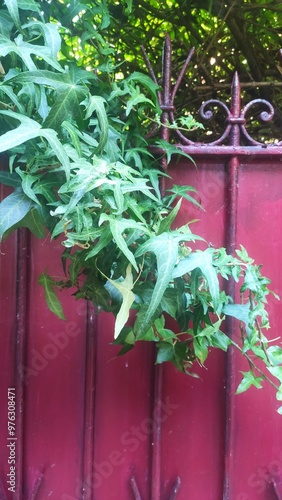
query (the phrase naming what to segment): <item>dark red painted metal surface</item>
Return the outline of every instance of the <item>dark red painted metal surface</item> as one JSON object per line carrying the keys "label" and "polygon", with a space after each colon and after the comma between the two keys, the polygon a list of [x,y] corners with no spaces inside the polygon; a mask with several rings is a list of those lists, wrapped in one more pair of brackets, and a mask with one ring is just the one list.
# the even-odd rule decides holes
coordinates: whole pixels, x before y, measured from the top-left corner
{"label": "dark red painted metal surface", "polygon": [[[42,290],[37,283],[37,276],[47,268],[50,274],[60,277],[60,242],[31,238],[22,230],[1,244],[0,267],[0,360],[1,366],[0,403],[0,500],[118,500],[276,500],[282,498],[282,417],[275,413],[276,401],[272,387],[265,387],[263,391],[252,389],[238,397],[233,394],[246,365],[235,353],[212,352],[204,369],[196,368],[202,379],[194,379],[177,372],[173,366],[154,367],[154,350],[148,345],[139,345],[124,357],[116,357],[117,349],[111,343],[113,336],[113,318],[105,314],[98,314],[94,307],[78,302],[66,291],[63,300],[67,322],[56,319],[47,309]],[[221,107],[226,116],[226,126],[221,136],[210,144],[195,143],[176,130],[184,150],[196,160],[197,168],[189,161],[182,159],[169,165],[170,182],[195,186],[198,190],[205,213],[184,201],[178,220],[179,225],[195,218],[194,231],[204,235],[209,243],[215,246],[225,245],[232,253],[239,243],[243,244],[272,280],[272,289],[282,296],[282,270],[280,249],[282,238],[282,145],[280,139],[273,145],[264,145],[252,139],[247,131],[246,115],[252,104],[242,107],[240,101],[240,85],[237,74],[233,80],[231,106],[214,100],[202,105],[202,118],[212,118],[212,106]],[[171,85],[171,46],[167,38],[164,56],[163,89],[159,96],[163,113],[162,137],[169,141],[169,131],[165,122],[174,120],[174,98],[185,70],[192,56],[191,52],[175,85]],[[16,430],[15,443],[17,464],[15,493],[8,489],[11,454],[8,437],[8,388],[16,390]],[[279,337],[282,329],[282,305],[273,298],[269,303],[273,339]],[[266,122],[272,118],[272,106],[261,100],[263,110],[262,119]],[[227,328],[231,336],[234,327],[230,322]],[[147,58],[150,74],[157,80]]]}

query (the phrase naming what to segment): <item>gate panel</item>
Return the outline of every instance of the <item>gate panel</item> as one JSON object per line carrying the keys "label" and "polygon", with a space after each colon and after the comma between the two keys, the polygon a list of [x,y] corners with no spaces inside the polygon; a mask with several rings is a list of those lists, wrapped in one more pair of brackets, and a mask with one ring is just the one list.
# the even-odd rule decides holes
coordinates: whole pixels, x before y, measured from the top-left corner
{"label": "gate panel", "polygon": [[[172,410],[171,414],[163,424],[162,447],[162,474],[163,492],[161,498],[168,498],[168,480],[180,476],[181,484],[176,500],[196,499],[211,500],[219,499],[222,495],[225,431],[225,357],[223,353],[214,351],[205,364],[205,368],[194,366],[193,371],[201,378],[194,378],[181,374],[171,366],[165,366],[164,372],[163,399],[167,398],[178,407]],[[190,227],[195,234],[204,235],[208,243],[215,246],[223,246],[225,241],[226,196],[225,190],[226,182],[225,164],[214,160],[196,159],[196,166],[186,161],[180,160],[169,168],[169,173],[172,178],[171,183],[194,186],[198,191],[198,195],[204,210],[200,210],[184,200],[177,221],[178,227],[192,220],[196,220]],[[189,243],[190,248],[206,247],[206,243],[196,242],[195,246]]]}
{"label": "gate panel", "polygon": [[[0,250],[0,346],[0,359],[1,373],[0,396],[0,436],[2,436],[0,450],[0,468],[1,472],[0,481],[0,498],[5,490],[4,476],[9,472],[7,440],[8,434],[7,423],[8,401],[8,395],[7,391],[9,387],[14,388],[14,369],[15,339],[16,303],[16,254],[17,240],[16,235],[12,235],[8,240],[1,243]],[[0,198],[7,196],[8,192],[0,184]]]}
{"label": "gate panel", "polygon": [[[116,346],[110,346],[113,340],[114,321],[112,317],[104,313],[98,316],[97,331],[98,329],[97,349],[98,355],[96,397],[96,408],[94,432],[95,452],[93,472],[93,483],[94,497],[115,500],[118,494],[122,498],[133,498],[132,488],[130,486],[130,478],[134,477],[139,487],[142,498],[150,498],[150,453],[152,432],[150,419],[152,408],[153,355],[152,346],[145,343],[136,346],[134,350],[122,357],[116,357],[119,350]],[[147,365],[147,372],[143,367]]]}
{"label": "gate panel", "polygon": [[[265,383],[263,391],[257,391],[252,388],[247,393],[235,397],[235,434],[233,495],[236,500],[240,498],[268,500],[275,497],[275,490],[282,495],[282,426],[281,417],[274,410],[279,403],[275,398],[275,391]],[[281,284],[282,274],[281,262],[282,192],[282,176],[281,161],[262,162],[257,160],[250,163],[243,162],[239,177],[238,224],[238,230],[237,241],[243,244],[257,263],[263,263],[263,274],[270,278],[272,282],[270,288],[281,296],[282,288]],[[282,313],[282,303],[270,295],[268,307],[271,323],[270,337],[281,343]],[[241,360],[236,362],[236,370],[245,370],[249,368]]]}
{"label": "gate panel", "polygon": [[53,490],[59,498],[67,489],[74,492],[77,486],[76,479],[81,476],[83,440],[85,357],[85,310],[81,309],[79,303],[74,301],[67,291],[63,299],[66,321],[62,321],[49,312],[46,306],[43,289],[37,282],[37,278],[48,266],[48,272],[53,276],[62,276],[60,257],[62,249],[60,243],[53,244],[51,250],[49,241],[32,239],[30,258],[30,278],[27,291],[29,305],[27,342],[27,353],[24,372],[25,400],[25,438],[24,442],[25,480],[25,495],[31,494],[31,490],[40,479],[42,473],[42,484],[39,491],[43,499]]}

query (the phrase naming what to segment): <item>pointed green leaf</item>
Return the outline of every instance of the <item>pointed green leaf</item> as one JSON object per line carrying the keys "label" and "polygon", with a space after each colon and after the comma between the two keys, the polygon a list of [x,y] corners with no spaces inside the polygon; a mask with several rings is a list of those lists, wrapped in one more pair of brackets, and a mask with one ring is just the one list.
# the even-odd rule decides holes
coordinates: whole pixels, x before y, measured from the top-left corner
{"label": "pointed green leaf", "polygon": [[212,262],[212,253],[207,248],[204,252],[200,251],[191,254],[187,257],[181,260],[173,272],[173,278],[177,278],[191,272],[192,271],[197,268],[200,268],[203,274],[207,281],[208,286],[215,310],[219,307],[220,301],[220,295],[219,283],[216,270],[215,269]]}
{"label": "pointed green leaf", "polygon": [[278,346],[274,345],[272,345],[267,349],[267,353],[270,361],[274,366],[280,365],[278,364],[282,365],[282,348]]}
{"label": "pointed green leaf", "polygon": [[32,27],[35,28],[37,32],[39,31],[43,33],[44,38],[45,42],[45,46],[49,47],[51,57],[56,59],[61,46],[61,38],[58,30],[58,26],[54,23],[44,23],[37,20],[36,21],[32,21],[22,26],[24,29]]}
{"label": "pointed green leaf", "polygon": [[126,270],[126,278],[122,281],[117,281],[108,279],[113,286],[121,293],[122,297],[122,304],[116,317],[114,334],[114,338],[116,339],[125,325],[128,320],[131,307],[135,299],[135,295],[132,291],[133,285],[133,281],[132,268],[130,263]]}
{"label": "pointed green leaf", "polygon": [[33,44],[23,41],[23,37],[20,33],[14,41],[14,42],[7,38],[2,35],[0,37],[0,56],[4,57],[11,53],[15,53],[24,63],[27,69],[32,71],[37,69],[35,64],[32,59],[31,55],[34,55],[44,60],[51,66],[61,72],[63,70],[55,58],[50,57],[50,51],[48,47]]}
{"label": "pointed green leaf", "polygon": [[271,374],[279,380],[282,385],[282,366],[276,366],[274,367],[267,367],[267,368]]}
{"label": "pointed green leaf", "polygon": [[0,114],[7,115],[20,121],[21,123],[17,128],[7,132],[0,137],[0,152],[7,151],[31,139],[42,136],[46,138],[51,148],[61,163],[65,171],[67,179],[69,179],[70,164],[68,155],[59,140],[55,131],[51,129],[42,129],[40,124],[39,124],[34,120],[20,114],[9,111],[0,110]]}
{"label": "pointed green leaf", "polygon": [[158,229],[158,234],[169,231],[171,227],[171,225],[178,213],[180,209],[182,201],[182,199],[181,198],[173,209],[169,214],[169,215],[162,219]]}
{"label": "pointed green leaf", "polygon": [[42,14],[39,4],[34,0],[17,0],[18,5],[19,9],[33,11],[33,12],[37,12],[40,14]]}
{"label": "pointed green leaf", "polygon": [[240,372],[243,374],[243,378],[237,389],[236,394],[239,394],[246,391],[252,385],[259,389],[262,388],[262,383],[264,379],[264,377],[259,376],[255,376],[253,372],[249,371],[250,372]]}
{"label": "pointed green leaf", "polygon": [[18,166],[15,170],[22,180],[22,188],[27,197],[34,201],[36,203],[40,205],[40,203],[34,192],[32,188],[33,184],[41,177],[34,175],[32,175],[24,171],[22,171]]}
{"label": "pointed green leaf", "polygon": [[167,157],[167,162],[170,163],[173,154],[174,155],[181,156],[185,157],[190,160],[194,165],[195,163],[193,159],[192,159],[190,155],[186,154],[181,148],[167,142],[163,139],[159,139],[161,140],[156,141],[156,145],[161,147],[164,151]]}
{"label": "pointed green leaf", "polygon": [[161,342],[157,344],[158,351],[157,353],[156,364],[160,364],[167,361],[171,361],[174,357],[174,347],[169,343]]}
{"label": "pointed green leaf", "polygon": [[18,30],[21,31],[21,26],[20,19],[19,15],[18,4],[17,0],[4,0],[5,3],[9,13]]}
{"label": "pointed green leaf", "polygon": [[47,304],[49,308],[57,317],[61,319],[65,319],[65,318],[61,304],[54,290],[55,285],[56,287],[56,283],[47,273],[42,273],[39,277],[38,279],[38,283],[44,287],[45,295],[45,299]]}
{"label": "pointed green leaf", "polygon": [[14,173],[4,171],[0,171],[0,183],[2,183],[2,184],[16,188],[21,186],[21,181],[18,175]]}
{"label": "pointed green leaf", "polygon": [[73,86],[76,82],[72,80],[71,76],[69,72],[65,70],[64,72],[57,73],[53,71],[49,70],[38,70],[36,69],[32,71],[24,71],[20,73],[9,79],[9,83],[17,82],[22,83],[35,83],[39,85],[47,86],[57,90],[63,89],[63,87],[67,88]]}
{"label": "pointed green leaf", "polygon": [[142,223],[136,222],[134,220],[126,219],[116,219],[105,214],[100,217],[100,225],[105,221],[109,222],[111,232],[115,242],[125,256],[135,269],[138,272],[138,267],[135,258],[133,254],[129,249],[123,236],[126,230],[131,229],[138,229],[148,234],[151,234]]}
{"label": "pointed green leaf", "polygon": [[204,363],[207,358],[208,354],[208,350],[207,343],[205,338],[201,339],[195,339],[194,344],[193,342],[194,351],[196,356],[199,360],[201,364],[205,364]]}
{"label": "pointed green leaf", "polygon": [[[0,145],[0,152],[8,151],[13,148],[22,144],[31,139],[38,137],[41,126],[35,122],[31,121],[34,123],[29,124],[23,123],[16,128],[7,132],[1,136]],[[0,111],[1,114],[7,114],[7,112]]]}
{"label": "pointed green leaf", "polygon": [[107,115],[105,108],[105,103],[106,103],[105,99],[99,96],[92,96],[91,94],[90,99],[85,100],[80,104],[84,104],[87,110],[85,118],[87,119],[91,117],[95,111],[97,116],[100,130],[99,144],[95,153],[98,154],[102,152],[107,142],[108,136],[109,127]]}
{"label": "pointed green leaf", "polygon": [[12,193],[3,200],[0,204],[0,241],[2,238],[4,233],[13,226],[23,219],[28,212],[32,208],[33,202],[27,197],[23,191],[19,188]]}
{"label": "pointed green leaf", "polygon": [[11,101],[17,108],[19,112],[24,114],[25,112],[24,106],[23,106],[19,100],[17,95],[13,93],[12,87],[9,86],[5,84],[1,84],[0,87],[0,95],[2,91]]}
{"label": "pointed green leaf", "polygon": [[181,277],[197,268],[200,268],[200,266],[202,262],[202,253],[200,252],[193,252],[187,257],[181,260],[174,270],[172,276],[175,279]]}
{"label": "pointed green leaf", "polygon": [[84,114],[80,105],[81,101],[85,96],[85,90],[83,87],[72,84],[74,85],[62,86],[58,89],[55,101],[46,119],[43,124],[44,127],[53,129],[58,131],[64,121],[69,120],[67,121],[75,120],[79,124],[84,120]]}
{"label": "pointed green leaf", "polygon": [[20,227],[25,227],[29,229],[37,238],[44,238],[46,235],[46,231],[44,222],[42,218],[37,209],[31,208],[24,218],[17,223],[11,227],[5,232],[4,237],[7,237],[13,231]]}
{"label": "pointed green leaf", "polygon": [[46,231],[43,219],[42,218],[37,209],[33,208],[32,208],[24,218],[22,219],[21,224],[22,227],[26,227],[38,238],[44,238],[46,235]]}
{"label": "pointed green leaf", "polygon": [[152,95],[156,97],[158,89],[159,90],[160,90],[160,86],[154,83],[154,82],[149,76],[139,72],[134,72],[127,78],[127,82],[133,81],[137,82],[141,84],[150,91]]}
{"label": "pointed green leaf", "polygon": [[48,142],[52,150],[55,154],[62,165],[63,169],[64,169],[67,180],[69,180],[70,176],[70,163],[69,158],[63,146],[58,138],[57,134],[54,130],[50,129],[41,129],[39,134],[37,135],[44,137]]}
{"label": "pointed green leaf", "polygon": [[154,237],[149,240],[136,251],[136,256],[142,255],[144,253],[150,251],[156,255],[157,263],[157,279],[146,315],[144,319],[143,331],[148,330],[151,324],[151,320],[162,299],[165,291],[172,277],[173,270],[178,257],[178,242],[170,233],[162,233],[161,235]]}
{"label": "pointed green leaf", "polygon": [[249,316],[250,312],[250,305],[251,304],[247,303],[245,304],[228,304],[224,305],[222,312],[227,316],[231,316],[235,318],[240,321],[244,322],[246,326],[246,331],[248,335],[251,331],[249,326],[250,320]]}

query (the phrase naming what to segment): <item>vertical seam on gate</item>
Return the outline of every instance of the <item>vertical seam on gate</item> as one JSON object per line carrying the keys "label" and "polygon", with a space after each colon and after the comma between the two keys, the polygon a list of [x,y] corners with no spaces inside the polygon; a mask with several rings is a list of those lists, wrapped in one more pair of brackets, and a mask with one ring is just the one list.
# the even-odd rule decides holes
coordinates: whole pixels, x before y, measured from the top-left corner
{"label": "vertical seam on gate", "polygon": [[154,383],[153,406],[153,421],[156,423],[153,428],[152,445],[152,453],[151,476],[151,500],[161,500],[161,429],[161,403],[162,393],[163,371],[163,367],[160,365],[156,365],[154,371]]}
{"label": "vertical seam on gate", "polygon": [[26,228],[20,228],[17,233],[17,277],[16,300],[16,323],[15,346],[15,360],[14,375],[16,394],[16,435],[17,439],[16,454],[16,462],[17,478],[15,490],[15,496],[16,500],[21,500],[23,497],[24,479],[23,475],[24,457],[24,427],[25,397],[24,376],[23,371],[25,364],[26,347],[28,292],[28,263],[30,238]]}
{"label": "vertical seam on gate", "polygon": [[[229,500],[231,497],[232,475],[233,470],[234,448],[234,399],[235,388],[234,371],[235,369],[234,348],[230,346],[227,353],[226,364],[226,399],[225,422],[225,450],[224,471],[223,500]],[[227,230],[226,235],[226,246],[228,253],[233,255],[236,248],[238,196],[239,160],[238,156],[233,156],[227,163],[228,174],[227,187],[227,207],[226,226]],[[239,146],[240,142],[240,126],[239,121],[241,110],[241,104],[240,85],[237,72],[232,81],[231,93],[230,146]],[[228,317],[226,322],[228,335],[232,338],[234,333],[234,318]],[[233,281],[228,281],[227,290],[227,294],[234,298],[235,289],[235,285]]]}
{"label": "vertical seam on gate", "polygon": [[95,406],[96,363],[96,356],[97,348],[96,344],[97,322],[97,315],[91,302],[87,302],[86,323],[85,361],[84,401],[84,421],[83,434],[82,479],[83,477],[81,495],[83,500],[87,498],[91,500],[94,498],[93,493],[93,488],[88,486],[93,484],[94,445],[95,447],[94,438]]}

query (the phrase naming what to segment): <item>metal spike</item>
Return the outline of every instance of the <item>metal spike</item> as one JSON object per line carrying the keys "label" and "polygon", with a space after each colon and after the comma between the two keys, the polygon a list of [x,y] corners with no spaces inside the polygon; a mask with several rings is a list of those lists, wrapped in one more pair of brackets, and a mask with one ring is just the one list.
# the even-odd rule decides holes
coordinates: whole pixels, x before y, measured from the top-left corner
{"label": "metal spike", "polygon": [[175,500],[180,488],[181,484],[181,480],[179,476],[177,476],[177,477],[174,484],[171,494],[169,498],[169,500]]}
{"label": "metal spike", "polygon": [[142,500],[141,494],[140,493],[134,476],[133,475],[130,479],[130,483],[134,497],[135,500]]}

